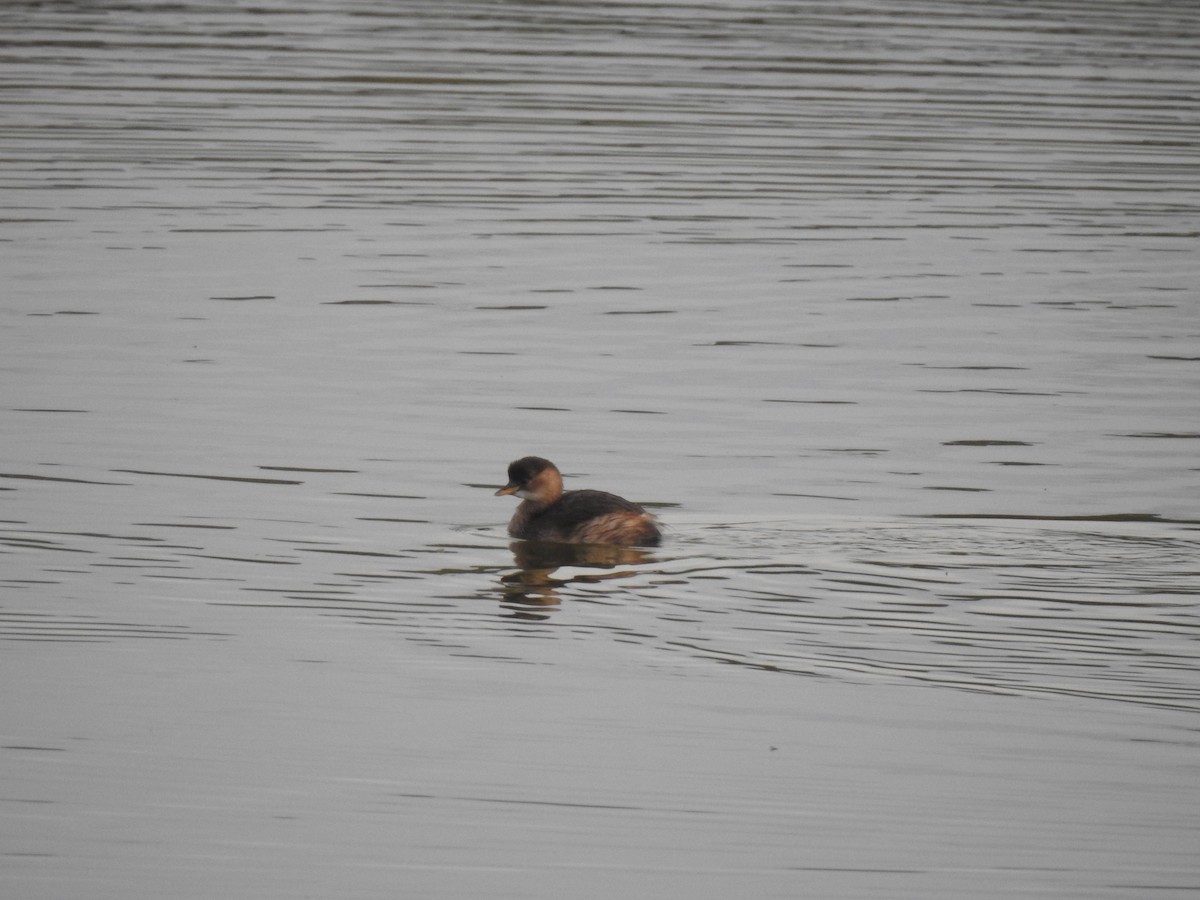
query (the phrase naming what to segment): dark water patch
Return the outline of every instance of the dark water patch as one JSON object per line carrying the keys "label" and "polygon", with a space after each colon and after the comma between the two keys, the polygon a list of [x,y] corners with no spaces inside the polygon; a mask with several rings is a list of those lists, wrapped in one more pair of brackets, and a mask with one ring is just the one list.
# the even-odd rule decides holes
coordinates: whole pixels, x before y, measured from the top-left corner
{"label": "dark water patch", "polygon": [[789,399],[764,398],[762,402],[775,403],[805,404],[818,405],[857,405],[857,401],[831,400],[811,400]]}
{"label": "dark water patch", "polygon": [[73,478],[57,476],[50,476],[16,473],[0,473],[0,478],[37,481],[69,483],[74,484],[86,484],[116,486],[127,486],[129,482],[115,482]]}
{"label": "dark water patch", "polygon": [[961,439],[963,440],[946,441],[942,442],[942,446],[961,446],[980,447],[1003,446],[1034,446],[1034,443],[1016,440],[994,439]]}
{"label": "dark water patch", "polygon": [[988,371],[1026,371],[1027,367],[1019,366],[997,365],[956,365],[952,366],[936,365],[932,365],[924,363],[914,363],[914,365],[933,370]]}
{"label": "dark water patch", "polygon": [[857,497],[841,496],[835,495],[808,493],[786,492],[772,492],[770,496],[833,500],[842,501],[850,501],[857,502],[863,498]]}
{"label": "dark water patch", "polygon": [[[145,535],[132,535],[90,531],[40,531],[26,533],[26,539],[51,542],[51,537],[55,540],[62,537],[74,537],[133,542],[160,543],[163,539],[157,536]],[[52,536],[47,538],[38,537],[41,535],[47,535]]]}
{"label": "dark water patch", "polygon": [[205,530],[231,531],[236,530],[238,526],[229,524],[189,523],[167,522],[136,522],[132,524],[142,527],[160,528],[198,529]]}
{"label": "dark water patch", "polygon": [[278,471],[321,474],[358,474],[359,470],[354,469],[336,468],[309,467],[268,465],[259,465],[257,468],[270,471]]}
{"label": "dark water patch", "polygon": [[725,339],[706,343],[695,344],[695,346],[733,347],[752,346],[781,346],[820,349],[832,349],[840,347],[840,344],[803,342],[793,342],[758,340],[729,340]]}
{"label": "dark water patch", "polygon": [[404,306],[408,307],[421,306],[432,306],[437,305],[432,301],[376,299],[351,299],[353,300],[322,301],[321,305],[328,306]]}
{"label": "dark water patch", "polygon": [[455,282],[448,282],[443,284],[421,283],[365,283],[358,285],[359,288],[366,289],[397,289],[428,290],[437,289],[448,286],[461,286],[461,283]]}
{"label": "dark water patch", "polygon": [[1144,438],[1155,439],[1183,439],[1187,440],[1196,439],[1200,439],[1200,432],[1142,432],[1139,433],[1113,434],[1109,436],[1116,437]]}
{"label": "dark water patch", "polygon": [[[457,795],[441,794],[398,793],[390,795],[407,800],[449,800],[472,804],[489,804],[512,805],[590,810],[647,812],[653,809],[663,811],[660,807],[557,801],[486,796]],[[677,811],[691,814],[709,812],[714,810],[690,809]]]}
{"label": "dark water patch", "polygon": [[185,556],[222,562],[247,563],[257,565],[285,566],[301,565],[300,561],[295,559],[277,559],[241,556],[200,553],[186,553]]}
{"label": "dark water patch", "polygon": [[[233,234],[318,233],[342,231],[342,228],[311,227],[283,227],[273,228],[250,226],[239,227],[235,226],[221,228],[169,228],[168,233],[189,234]],[[248,299],[275,299],[272,297],[264,297]],[[237,297],[225,298],[226,299],[244,299]]]}
{"label": "dark water patch", "polygon": [[[428,519],[388,517],[356,517],[356,520],[367,522],[398,523],[421,524],[430,524]],[[496,485],[468,485],[468,486],[494,489]]]}
{"label": "dark water patch", "polygon": [[337,554],[343,555],[400,559],[413,559],[413,554],[405,553],[359,550],[335,548],[299,547],[303,552]]}
{"label": "dark water patch", "polygon": [[338,496],[349,496],[379,499],[425,500],[429,498],[422,495],[407,495],[386,493],[368,492],[358,492],[340,491],[333,493]]}
{"label": "dark water patch", "polygon": [[111,469],[110,471],[130,474],[220,481],[242,483],[280,485],[302,485],[303,481],[288,480],[249,476],[233,476],[186,473],[132,469]]}
{"label": "dark water patch", "polygon": [[945,394],[972,393],[981,394],[989,394],[1007,396],[1058,397],[1063,395],[1063,392],[1044,392],[1022,391],[1014,389],[992,388],[953,388],[945,389],[919,388],[918,393]]}
{"label": "dark water patch", "polygon": [[9,536],[0,536],[0,544],[17,549],[24,549],[45,550],[55,552],[62,552],[88,554],[94,551],[81,548],[65,546],[60,542],[38,537],[25,535]]}
{"label": "dark water patch", "polygon": [[16,412],[31,413],[70,414],[86,414],[92,412],[91,410],[72,408],[54,408],[32,407],[15,407],[10,410]]}
{"label": "dark water patch", "polygon": [[475,309],[482,310],[507,311],[538,311],[548,309],[546,305],[518,304],[511,304],[507,305],[483,305],[474,307]]}
{"label": "dark water patch", "polygon": [[228,295],[226,296],[213,296],[208,299],[212,300],[241,302],[264,300],[274,300],[278,298],[274,295]]}
{"label": "dark water patch", "polygon": [[711,342],[708,344],[701,344],[696,346],[736,347],[745,346],[755,346],[759,345],[768,346],[787,346],[787,342],[754,340],[734,340],[724,339]]}

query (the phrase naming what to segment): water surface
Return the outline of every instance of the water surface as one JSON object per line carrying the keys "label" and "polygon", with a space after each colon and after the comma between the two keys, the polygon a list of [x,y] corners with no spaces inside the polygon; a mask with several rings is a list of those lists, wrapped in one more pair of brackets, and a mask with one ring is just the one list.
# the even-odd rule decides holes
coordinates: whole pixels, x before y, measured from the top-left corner
{"label": "water surface", "polygon": [[[20,897],[245,895],[598,896],[1046,897],[1192,896],[1196,891],[1200,384],[1198,12],[1182,3],[665,4],[298,3],[7,3],[0,11],[0,271],[0,665],[7,688],[0,738],[0,882]],[[669,530],[662,549],[584,554],[510,543],[502,530],[512,502],[491,497],[509,460],[533,452],[556,460],[573,486],[613,490],[654,507]]]}

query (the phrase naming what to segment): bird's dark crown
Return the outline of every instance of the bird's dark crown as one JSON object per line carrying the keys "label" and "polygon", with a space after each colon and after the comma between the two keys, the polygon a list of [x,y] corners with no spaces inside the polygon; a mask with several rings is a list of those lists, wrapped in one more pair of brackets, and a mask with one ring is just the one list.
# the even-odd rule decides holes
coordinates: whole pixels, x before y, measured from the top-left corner
{"label": "bird's dark crown", "polygon": [[511,463],[507,469],[510,484],[525,485],[544,470],[555,468],[554,464],[546,459],[534,456],[527,456]]}

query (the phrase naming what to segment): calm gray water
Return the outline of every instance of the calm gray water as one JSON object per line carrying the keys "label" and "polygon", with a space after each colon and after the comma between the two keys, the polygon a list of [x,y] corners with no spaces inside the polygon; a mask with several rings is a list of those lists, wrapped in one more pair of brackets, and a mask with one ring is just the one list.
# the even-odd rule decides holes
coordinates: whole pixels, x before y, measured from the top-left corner
{"label": "calm gray water", "polygon": [[[0,873],[7,897],[844,897],[1193,897],[1200,893],[1200,101],[1200,6],[1174,2],[797,3],[123,2],[0,4]],[[509,460],[531,452],[555,459],[573,486],[613,490],[656,508],[669,536],[654,552],[552,553],[507,541],[511,499],[491,497]]]}

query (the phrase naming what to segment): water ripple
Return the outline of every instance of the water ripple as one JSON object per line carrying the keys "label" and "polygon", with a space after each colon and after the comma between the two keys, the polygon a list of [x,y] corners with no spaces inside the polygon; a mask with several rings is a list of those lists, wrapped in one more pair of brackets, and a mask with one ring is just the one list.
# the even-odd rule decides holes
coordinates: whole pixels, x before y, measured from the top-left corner
{"label": "water ripple", "polygon": [[[493,537],[395,551],[325,538],[318,545],[269,533],[248,543],[244,533],[263,524],[189,532],[212,541],[183,546],[140,535],[50,534],[7,529],[0,537],[1,550],[35,564],[23,576],[4,579],[9,588],[54,584],[74,590],[118,570],[124,591],[159,595],[181,579],[218,606],[300,611],[396,630],[407,638],[462,653],[514,658],[514,644],[498,652],[494,639],[612,640],[644,646],[646,666],[678,656],[811,676],[900,679],[1003,693],[1056,693],[1200,710],[1200,686],[1194,675],[1200,540],[1167,524],[1100,521],[1082,523],[859,523],[831,528],[781,522],[742,522],[689,526],[660,551],[534,551],[519,543],[511,550]],[[60,612],[7,610],[1,636],[17,639],[110,640],[126,637],[182,638],[192,634],[187,627],[117,623],[70,606]],[[66,553],[78,560],[68,568],[55,563]]]}

